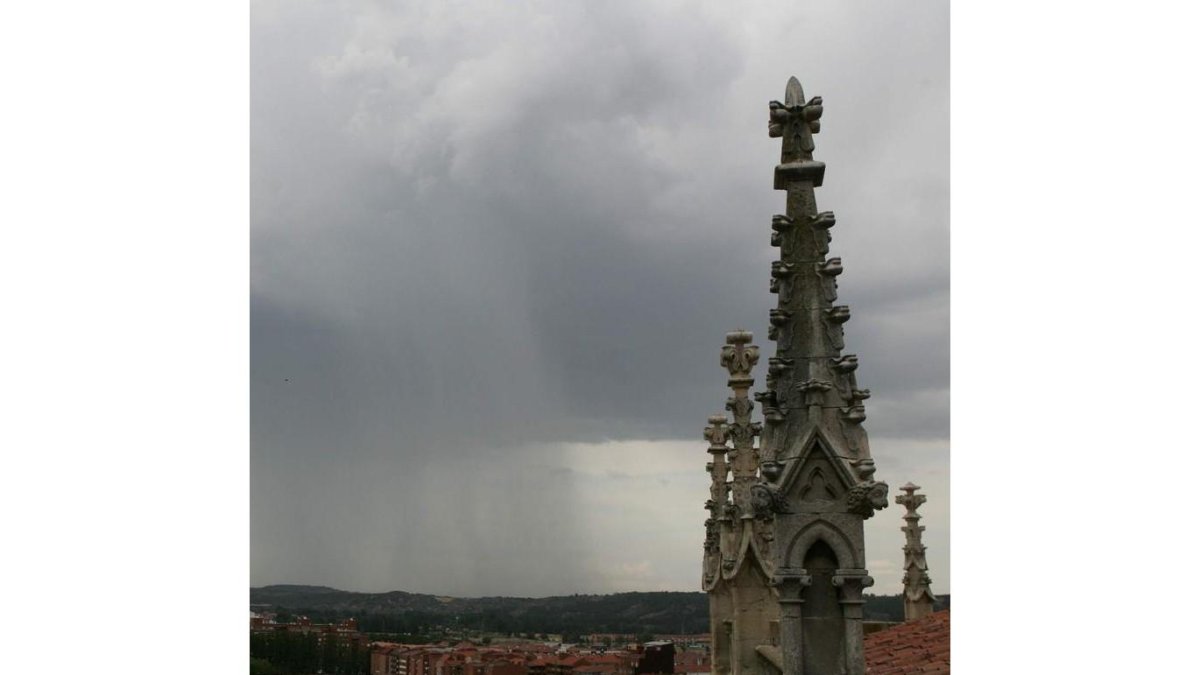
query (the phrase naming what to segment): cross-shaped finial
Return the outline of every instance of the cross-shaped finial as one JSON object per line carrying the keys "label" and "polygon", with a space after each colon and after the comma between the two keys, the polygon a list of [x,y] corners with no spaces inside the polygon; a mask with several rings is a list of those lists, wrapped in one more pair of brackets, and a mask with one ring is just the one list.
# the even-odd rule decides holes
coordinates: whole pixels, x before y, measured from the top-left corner
{"label": "cross-shaped finial", "polygon": [[917,491],[921,487],[909,482],[899,488],[904,494],[895,496],[896,503],[906,506],[909,516],[916,516],[916,509],[927,500],[925,495],[915,494],[916,489]]}
{"label": "cross-shaped finial", "polygon": [[759,357],[759,348],[748,343],[753,339],[752,333],[745,331],[734,331],[726,335],[726,345],[722,348],[721,357],[721,365],[727,369],[730,375],[729,386],[734,387],[747,387],[754,383],[750,375],[752,368],[757,364]]}
{"label": "cross-shaped finial", "polygon": [[788,80],[784,102],[774,101],[769,102],[769,137],[784,137],[783,151],[784,161],[795,161],[799,159],[812,159],[812,153],[815,148],[813,134],[820,132],[820,121],[823,111],[823,102],[821,97],[814,97],[805,103],[803,90],[798,80],[793,77]]}

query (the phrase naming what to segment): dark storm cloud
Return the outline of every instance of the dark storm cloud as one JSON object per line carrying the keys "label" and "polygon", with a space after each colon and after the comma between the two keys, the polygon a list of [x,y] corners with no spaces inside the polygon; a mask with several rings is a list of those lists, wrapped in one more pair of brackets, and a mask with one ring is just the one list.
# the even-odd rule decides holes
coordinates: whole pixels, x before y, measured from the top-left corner
{"label": "dark storm cloud", "polygon": [[[605,514],[583,507],[587,490],[603,484],[620,491],[628,465],[593,473],[581,487],[562,444],[693,438],[727,395],[716,356],[727,329],[751,328],[767,351],[769,216],[784,206],[769,184],[779,142],[766,137],[765,109],[793,72],[827,103],[817,154],[830,165],[819,203],[839,213],[833,249],[846,263],[840,298],[854,308],[846,346],[861,355],[860,381],[872,389],[869,430],[880,437],[944,440],[948,433],[948,73],[945,7],[760,7],[746,15],[722,5],[557,3],[498,6],[257,3],[252,24],[252,580],[463,593],[542,593],[609,589],[586,562],[596,551],[584,532]],[[616,565],[650,584],[650,561],[630,560]],[[686,575],[660,582],[688,589]],[[625,513],[630,529],[645,514]],[[522,567],[534,556],[543,568]]]}

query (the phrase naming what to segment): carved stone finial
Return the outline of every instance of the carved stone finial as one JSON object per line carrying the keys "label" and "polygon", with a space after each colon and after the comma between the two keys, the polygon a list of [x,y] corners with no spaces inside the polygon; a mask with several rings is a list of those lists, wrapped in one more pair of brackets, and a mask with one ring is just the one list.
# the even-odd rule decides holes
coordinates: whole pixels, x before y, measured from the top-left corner
{"label": "carved stone finial", "polygon": [[900,488],[904,494],[895,496],[895,502],[906,507],[907,511],[905,518],[915,521],[920,519],[920,515],[917,512],[917,508],[926,502],[926,495],[915,494],[921,487],[909,482]]}
{"label": "carved stone finial", "polygon": [[730,375],[729,387],[749,387],[754,381],[750,374],[759,359],[759,350],[757,346],[748,344],[753,338],[752,334],[746,331],[735,331],[726,335],[726,344],[721,351],[721,365],[727,369]]}
{"label": "carved stone finial", "polygon": [[905,563],[904,587],[905,621],[911,621],[932,613],[935,600],[932,590],[925,553],[926,548],[921,541],[921,533],[926,529],[918,524],[921,517],[917,512],[917,508],[927,500],[925,495],[915,494],[920,487],[909,482],[900,488],[904,494],[895,497],[895,502],[906,507],[907,511],[903,518],[906,524],[902,529],[906,537],[906,543],[904,547]]}
{"label": "carved stone finial", "polygon": [[727,428],[728,420],[724,415],[713,415],[708,418],[709,426],[705,427],[704,432],[704,438],[710,442],[709,452],[722,453],[727,450],[728,426]]}
{"label": "carved stone finial", "polygon": [[820,120],[823,113],[823,101],[821,97],[814,97],[805,104],[803,91],[798,81],[793,77],[788,82],[784,102],[774,101],[769,102],[768,133],[771,138],[784,137],[784,152],[791,150],[800,153],[810,159],[815,146],[813,135],[820,132]]}

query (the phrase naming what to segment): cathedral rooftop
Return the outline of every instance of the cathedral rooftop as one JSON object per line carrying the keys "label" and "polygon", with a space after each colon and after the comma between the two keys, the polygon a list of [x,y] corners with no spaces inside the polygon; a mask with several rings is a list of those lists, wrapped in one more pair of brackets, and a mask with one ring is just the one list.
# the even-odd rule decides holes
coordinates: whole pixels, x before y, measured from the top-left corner
{"label": "cathedral rooftop", "polygon": [[950,673],[950,610],[943,610],[914,621],[907,622],[865,636],[865,659],[867,666],[867,675],[905,675],[919,673]]}

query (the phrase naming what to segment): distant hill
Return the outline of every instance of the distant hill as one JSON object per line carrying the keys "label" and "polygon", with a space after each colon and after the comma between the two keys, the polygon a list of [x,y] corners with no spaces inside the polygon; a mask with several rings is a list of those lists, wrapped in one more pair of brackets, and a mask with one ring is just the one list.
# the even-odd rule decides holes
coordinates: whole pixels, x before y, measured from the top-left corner
{"label": "distant hill", "polygon": [[[277,607],[293,609],[303,608],[317,608],[328,611],[374,612],[379,611],[428,611],[437,612],[445,608],[446,603],[436,596],[395,591],[380,593],[361,593],[341,590],[323,586],[287,585],[273,585],[250,589],[251,604],[267,604]],[[452,598],[444,598],[449,601],[457,600]]]}
{"label": "distant hill", "polygon": [[[394,591],[382,593],[359,593],[321,586],[274,585],[250,589],[250,604],[265,605],[277,612],[306,615],[318,622],[355,617],[363,631],[420,634],[430,634],[440,627],[510,634],[531,633],[561,633],[577,635],[597,632],[643,634],[703,633],[709,631],[707,595],[701,592],[636,592],[601,595],[579,595],[532,598],[499,597],[461,598]],[[868,596],[864,614],[868,620],[899,621],[904,618],[900,596]],[[949,596],[943,596],[943,606],[949,605]]]}
{"label": "distant hill", "polygon": [[524,598],[499,597],[461,598],[394,591],[383,593],[360,593],[315,586],[277,585],[250,589],[250,602],[254,605],[268,605],[277,611],[307,615],[315,620],[356,617],[364,631],[426,633],[436,627],[461,628],[503,633],[565,633],[572,634],[596,632],[651,633],[707,632],[707,599],[704,593],[657,592]]}

